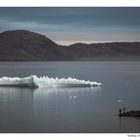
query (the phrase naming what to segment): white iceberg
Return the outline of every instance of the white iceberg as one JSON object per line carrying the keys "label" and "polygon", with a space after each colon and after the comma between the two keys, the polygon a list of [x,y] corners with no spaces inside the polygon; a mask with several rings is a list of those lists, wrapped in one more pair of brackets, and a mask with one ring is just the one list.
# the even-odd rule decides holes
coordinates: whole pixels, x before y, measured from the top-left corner
{"label": "white iceberg", "polygon": [[4,77],[0,78],[0,86],[2,87],[6,86],[6,87],[10,86],[8,87],[38,87],[36,83],[35,84],[33,76],[31,76],[22,78],[16,77]]}
{"label": "white iceberg", "polygon": [[60,79],[56,77],[57,78],[49,78],[48,76],[38,77],[35,75],[30,75],[32,76],[22,78],[18,77],[4,77],[0,78],[0,86],[8,86],[13,87],[11,86],[18,87],[88,87],[99,86],[103,85],[101,83],[88,81],[83,80],[79,80],[75,78],[72,78],[70,77],[66,79],[64,78],[60,78]]}

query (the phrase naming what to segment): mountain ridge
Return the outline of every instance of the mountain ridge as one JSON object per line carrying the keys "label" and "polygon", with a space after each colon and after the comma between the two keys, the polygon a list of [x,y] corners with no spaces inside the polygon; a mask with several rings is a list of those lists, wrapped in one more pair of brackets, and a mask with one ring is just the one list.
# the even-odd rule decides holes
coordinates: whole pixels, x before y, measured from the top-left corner
{"label": "mountain ridge", "polygon": [[9,31],[1,32],[0,35],[0,61],[79,61],[83,60],[81,61],[108,60],[140,60],[140,42],[135,41],[133,42],[116,42],[96,43],[92,43],[88,44],[84,43],[77,43],[66,46],[59,45],[44,35],[30,31],[24,30],[15,30],[13,31]]}

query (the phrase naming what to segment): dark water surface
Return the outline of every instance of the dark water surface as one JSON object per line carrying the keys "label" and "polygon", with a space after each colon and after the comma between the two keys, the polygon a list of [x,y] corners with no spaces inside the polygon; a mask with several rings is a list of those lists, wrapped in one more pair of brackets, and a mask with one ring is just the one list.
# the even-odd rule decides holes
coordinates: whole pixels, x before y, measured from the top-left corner
{"label": "dark water surface", "polygon": [[2,62],[0,64],[0,77],[5,76],[18,76],[22,77],[27,76],[34,74],[38,76],[46,75],[50,77],[66,78],[69,77],[100,82],[104,85],[102,87],[90,88],[45,88],[41,89],[19,88],[0,88],[0,132],[91,132],[102,133],[106,132],[110,133],[114,132],[125,133],[140,132],[140,119],[138,118],[124,117],[126,118],[120,118],[117,116],[119,107],[120,108],[126,107],[126,110],[140,110],[140,62],[6,62],[8,63]]}

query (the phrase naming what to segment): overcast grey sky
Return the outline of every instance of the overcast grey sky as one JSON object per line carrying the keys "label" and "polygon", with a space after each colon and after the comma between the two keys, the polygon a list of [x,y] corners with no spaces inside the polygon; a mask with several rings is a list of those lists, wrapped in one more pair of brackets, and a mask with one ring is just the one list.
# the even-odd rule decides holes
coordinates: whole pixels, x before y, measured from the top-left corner
{"label": "overcast grey sky", "polygon": [[96,8],[58,8],[51,8],[0,8],[0,31],[23,29],[32,31],[40,33],[45,35],[51,39],[59,44],[70,44],[78,42],[89,43],[99,42],[126,41],[140,41],[140,8]]}

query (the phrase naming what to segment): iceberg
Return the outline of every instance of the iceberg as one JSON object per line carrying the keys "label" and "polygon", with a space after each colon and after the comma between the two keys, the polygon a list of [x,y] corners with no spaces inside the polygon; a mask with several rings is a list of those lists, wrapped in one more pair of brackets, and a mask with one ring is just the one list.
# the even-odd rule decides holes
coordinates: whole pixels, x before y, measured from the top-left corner
{"label": "iceberg", "polygon": [[4,77],[0,78],[0,86],[3,87],[38,87],[38,86],[34,81],[34,80],[33,76],[28,76],[30,77],[19,78],[21,77]]}
{"label": "iceberg", "polygon": [[68,77],[70,78],[60,78],[60,79],[56,77],[57,78],[50,78],[47,76],[38,77],[35,75],[30,75],[32,76],[22,78],[18,77],[4,77],[0,78],[0,86],[2,87],[4,86],[9,87],[7,86],[12,87],[31,87],[35,88],[40,87],[38,88],[50,87],[54,87],[52,88],[59,87],[92,87],[101,86],[102,84],[97,82],[93,82],[84,80],[80,80],[75,78]]}

